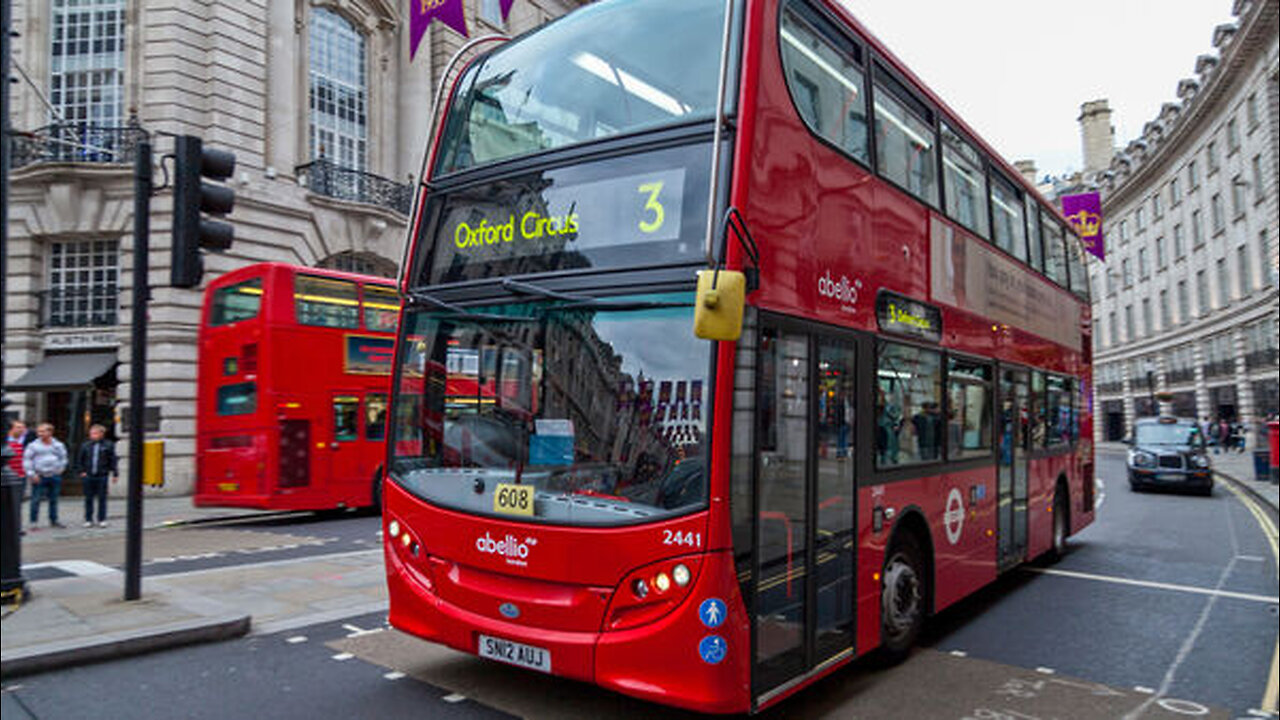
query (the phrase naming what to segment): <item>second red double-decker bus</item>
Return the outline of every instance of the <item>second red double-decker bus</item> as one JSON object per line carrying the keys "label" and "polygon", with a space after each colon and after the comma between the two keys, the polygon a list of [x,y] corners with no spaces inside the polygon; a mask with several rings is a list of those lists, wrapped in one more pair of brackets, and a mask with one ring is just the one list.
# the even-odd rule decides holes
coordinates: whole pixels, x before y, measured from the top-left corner
{"label": "second red double-decker bus", "polygon": [[320,510],[378,505],[385,452],[390,371],[400,299],[390,279],[265,262],[231,271],[208,284],[200,328],[197,391],[197,480],[194,504],[204,506],[233,506],[283,510]]}
{"label": "second red double-decker bus", "polygon": [[636,697],[711,712],[758,711],[872,649],[902,658],[929,617],[1036,555],[1063,553],[1068,537],[1094,519],[1089,306],[1082,250],[1060,215],[837,4],[818,0],[604,0],[479,56],[458,76],[430,155],[402,278],[405,301],[397,350],[384,520],[391,624],[409,633],[494,660],[595,683]]}

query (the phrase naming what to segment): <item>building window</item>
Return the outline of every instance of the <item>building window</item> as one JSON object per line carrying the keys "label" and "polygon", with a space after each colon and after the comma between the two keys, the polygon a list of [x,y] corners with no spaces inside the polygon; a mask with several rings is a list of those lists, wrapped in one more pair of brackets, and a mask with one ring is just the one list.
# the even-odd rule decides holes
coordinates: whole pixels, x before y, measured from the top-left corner
{"label": "building window", "polygon": [[51,243],[49,247],[49,268],[47,289],[43,295],[41,319],[46,327],[77,327],[113,325],[117,324],[119,268],[118,240],[90,240]]}
{"label": "building window", "polygon": [[1238,175],[1233,178],[1231,188],[1231,193],[1233,208],[1233,218],[1236,220],[1242,219],[1245,213],[1245,200],[1244,196],[1245,181]]}
{"label": "building window", "polygon": [[1169,186],[1170,199],[1171,205],[1175,205],[1179,204],[1182,198],[1178,179],[1176,176],[1170,179]]}
{"label": "building window", "polygon": [[1259,123],[1259,108],[1256,93],[1249,95],[1246,101],[1246,114],[1248,129],[1251,132]]}
{"label": "building window", "polygon": [[1240,138],[1237,123],[1234,117],[1227,122],[1227,141],[1229,154],[1236,152],[1240,146]]}
{"label": "building window", "polygon": [[1161,323],[1161,328],[1168,330],[1172,325],[1172,313],[1169,303],[1168,292],[1166,288],[1159,291],[1159,300]]}
{"label": "building window", "polygon": [[1141,307],[1143,326],[1144,332],[1149,336],[1155,334],[1155,329],[1153,325],[1153,318],[1151,310],[1151,306],[1149,298],[1143,298],[1141,301]]}
{"label": "building window", "polygon": [[1225,258],[1219,258],[1216,262],[1216,266],[1218,286],[1218,304],[1220,308],[1224,308],[1230,303],[1230,287],[1227,269],[1227,262]]}
{"label": "building window", "polygon": [[1270,277],[1272,284],[1276,284],[1278,277],[1280,273],[1277,273],[1275,266],[1271,264],[1270,260],[1268,231],[1264,228],[1259,232],[1258,241],[1258,253],[1260,257],[1259,268],[1271,268],[1266,272]]}
{"label": "building window", "polygon": [[1206,271],[1202,269],[1197,271],[1196,276],[1196,283],[1198,310],[1198,315],[1203,316],[1208,313],[1211,306],[1211,301],[1209,293],[1209,285]]}
{"label": "building window", "polygon": [[1147,253],[1147,249],[1145,247],[1139,248],[1138,255],[1138,270],[1140,279],[1147,279],[1149,276],[1149,267]]}
{"label": "building window", "polygon": [[1184,323],[1189,321],[1191,317],[1190,310],[1190,304],[1188,288],[1185,280],[1179,280],[1177,284],[1178,298],[1179,322]]}
{"label": "building window", "polygon": [[1132,305],[1126,305],[1124,309],[1126,341],[1133,341],[1136,337],[1135,331],[1133,310]]}
{"label": "building window", "polygon": [[1200,210],[1194,210],[1192,215],[1193,247],[1201,247],[1204,243],[1204,237]]}
{"label": "building window", "polygon": [[1121,243],[1126,243],[1129,239],[1127,223],[1127,220],[1121,220],[1119,224],[1119,236]]}
{"label": "building window", "polygon": [[1155,249],[1156,265],[1157,269],[1166,267],[1167,263],[1167,258],[1164,238],[1162,236],[1155,239]]}
{"label": "building window", "polygon": [[1187,166],[1188,187],[1192,190],[1195,190],[1199,184],[1199,176],[1197,164],[1195,160],[1190,160]]}
{"label": "building window", "polygon": [[1216,140],[1210,140],[1206,147],[1206,153],[1208,172],[1211,175],[1219,169],[1219,165]]}
{"label": "building window", "polygon": [[312,159],[323,157],[342,167],[362,171],[366,169],[368,117],[366,69],[366,43],[364,37],[343,17],[327,9],[316,7],[311,9],[309,36],[309,99],[310,107],[309,152]]}
{"label": "building window", "polygon": [[1109,339],[1109,343],[1112,347],[1118,344],[1118,326],[1116,313],[1113,311],[1109,313],[1108,321]]}
{"label": "building window", "polygon": [[1175,258],[1182,258],[1185,254],[1185,245],[1183,229],[1181,224],[1176,224],[1173,229],[1173,250]]}
{"label": "building window", "polygon": [[1114,295],[1116,291],[1114,273],[1110,271],[1105,271],[1106,285],[1106,291],[1108,295]]}
{"label": "building window", "polygon": [[500,0],[481,0],[478,14],[480,19],[491,26],[497,29],[503,29],[504,25]]}
{"label": "building window", "polygon": [[1160,193],[1158,191],[1152,195],[1151,202],[1153,218],[1158,219],[1162,217],[1163,211]]}
{"label": "building window", "polygon": [[1264,190],[1261,154],[1254,156],[1251,161],[1251,165],[1254,195],[1254,199],[1256,203],[1261,202],[1265,199]]}
{"label": "building window", "polygon": [[1144,208],[1140,206],[1135,210],[1135,228],[1136,232],[1141,233],[1145,228],[1145,215]]}
{"label": "building window", "polygon": [[1216,193],[1211,196],[1211,215],[1212,229],[1215,235],[1222,231],[1225,225],[1225,215],[1222,202],[1221,195]]}
{"label": "building window", "polygon": [[49,101],[56,113],[52,121],[84,126],[118,126],[123,124],[123,91],[125,23],[124,0],[54,0],[51,15],[50,93]]}
{"label": "building window", "polygon": [[1124,287],[1131,287],[1133,283],[1132,265],[1129,257],[1122,258],[1122,276]]}
{"label": "building window", "polygon": [[1248,254],[1247,245],[1241,245],[1237,247],[1237,261],[1239,292],[1240,297],[1245,297],[1253,291],[1251,270],[1248,265]]}

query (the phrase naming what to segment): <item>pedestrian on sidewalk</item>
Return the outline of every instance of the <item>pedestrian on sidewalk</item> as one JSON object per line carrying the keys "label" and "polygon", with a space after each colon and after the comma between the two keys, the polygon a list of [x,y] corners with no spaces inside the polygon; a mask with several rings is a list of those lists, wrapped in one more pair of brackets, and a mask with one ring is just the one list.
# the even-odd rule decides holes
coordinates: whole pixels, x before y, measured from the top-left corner
{"label": "pedestrian on sidewalk", "polygon": [[57,528],[66,527],[58,521],[58,497],[60,492],[62,475],[68,465],[68,455],[65,445],[53,436],[54,428],[51,423],[45,422],[37,427],[37,439],[29,444],[25,449],[23,459],[25,473],[32,482],[29,516],[29,523],[34,529],[38,521],[41,498],[47,498],[49,502],[49,516],[50,526]]}
{"label": "pedestrian on sidewalk", "polygon": [[24,441],[27,433],[27,425],[21,420],[15,419],[10,422],[9,432],[6,436],[5,441],[12,453],[9,459],[9,469],[17,476],[23,478],[23,495],[26,495],[26,473],[23,466],[23,452],[26,445]]}
{"label": "pedestrian on sidewalk", "polygon": [[117,459],[114,443],[105,439],[106,429],[103,425],[95,424],[89,428],[90,439],[81,445],[77,458],[77,462],[84,489],[84,527],[92,527],[94,523],[94,513],[95,501],[97,506],[96,523],[98,527],[107,527],[108,477],[113,482],[118,482]]}

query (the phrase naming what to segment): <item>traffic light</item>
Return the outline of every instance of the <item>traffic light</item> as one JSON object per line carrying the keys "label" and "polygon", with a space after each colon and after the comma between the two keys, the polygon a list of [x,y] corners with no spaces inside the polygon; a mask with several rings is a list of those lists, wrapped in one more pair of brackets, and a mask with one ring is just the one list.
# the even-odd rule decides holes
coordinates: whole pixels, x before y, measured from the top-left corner
{"label": "traffic light", "polygon": [[201,137],[185,135],[176,137],[173,188],[173,208],[171,286],[190,289],[199,285],[203,270],[200,248],[223,251],[230,248],[234,234],[233,227],[227,223],[202,218],[202,213],[221,215],[231,212],[234,202],[234,190],[227,186],[206,184],[204,178],[222,181],[234,174],[235,155],[223,150],[203,149]]}

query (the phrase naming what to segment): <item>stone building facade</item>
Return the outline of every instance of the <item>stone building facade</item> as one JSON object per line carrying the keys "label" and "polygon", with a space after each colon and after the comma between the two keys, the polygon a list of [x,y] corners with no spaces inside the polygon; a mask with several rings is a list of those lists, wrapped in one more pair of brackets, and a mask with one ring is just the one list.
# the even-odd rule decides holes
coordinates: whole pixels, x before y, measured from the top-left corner
{"label": "stone building facade", "polygon": [[[229,253],[206,256],[203,286],[192,291],[169,288],[171,193],[163,189],[152,198],[147,386],[147,438],[165,441],[164,487],[150,491],[185,495],[193,490],[197,323],[204,284],[224,272],[253,262],[276,261],[394,276],[401,258],[414,184],[421,168],[439,77],[464,38],[435,22],[410,61],[407,1],[393,0],[14,0],[14,77],[11,122],[14,132],[3,376],[8,415],[55,422],[60,437],[78,444],[90,423],[103,422],[126,452],[129,359],[134,147],[145,136],[154,144],[157,186],[166,179],[160,157],[172,151],[172,134],[198,134],[207,146],[236,153],[234,243]],[[504,19],[499,0],[464,0],[471,37],[497,32],[515,35],[582,5],[581,0],[518,0]]]}
{"label": "stone building facade", "polygon": [[1214,52],[1195,59],[1196,76],[1179,82],[1176,102],[1171,102],[1093,178],[1102,191],[1107,262],[1091,262],[1095,331],[1095,424],[1097,441],[1118,440],[1129,433],[1135,418],[1161,412],[1253,423],[1277,412],[1278,306],[1277,252],[1280,223],[1277,178],[1280,173],[1280,78],[1277,0],[1235,0],[1234,22],[1213,29]]}

